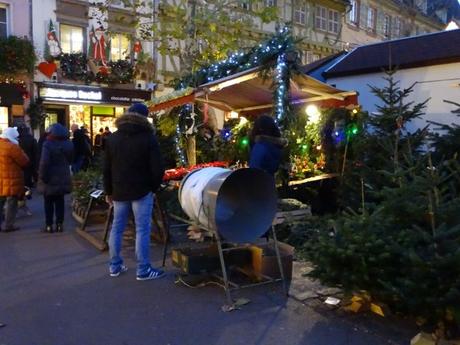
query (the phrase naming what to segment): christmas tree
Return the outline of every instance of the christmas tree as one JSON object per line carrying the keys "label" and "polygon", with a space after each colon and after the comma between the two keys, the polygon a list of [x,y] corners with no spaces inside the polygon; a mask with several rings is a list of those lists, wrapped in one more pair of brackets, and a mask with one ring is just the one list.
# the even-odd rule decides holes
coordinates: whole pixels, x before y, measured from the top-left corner
{"label": "christmas tree", "polygon": [[[356,205],[334,219],[331,228],[318,233],[318,237],[306,244],[307,255],[316,267],[312,274],[327,284],[340,286],[349,292],[365,290],[376,300],[387,304],[393,310],[419,317],[426,325],[435,326],[441,322],[446,336],[455,336],[460,319],[460,198],[458,183],[460,179],[460,165],[456,159],[433,161],[431,152],[420,150],[426,130],[410,133],[404,127],[409,121],[421,115],[426,102],[415,104],[406,101],[413,88],[400,90],[391,71],[387,78],[388,86],[372,89],[382,102],[378,115],[369,116],[367,130],[353,148],[354,159],[348,165],[344,178],[348,187],[355,186],[353,199],[342,199],[343,205]],[[444,137],[446,146],[459,138]]]}

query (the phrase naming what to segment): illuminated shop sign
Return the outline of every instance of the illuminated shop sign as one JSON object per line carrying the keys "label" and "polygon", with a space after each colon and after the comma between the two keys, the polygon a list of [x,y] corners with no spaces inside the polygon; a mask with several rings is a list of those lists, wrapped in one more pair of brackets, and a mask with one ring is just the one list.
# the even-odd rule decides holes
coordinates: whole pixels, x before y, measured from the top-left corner
{"label": "illuminated shop sign", "polygon": [[98,100],[96,101],[102,100],[102,91],[94,91],[76,90],[58,89],[49,87],[45,87],[40,89],[40,97],[45,98],[71,99],[72,100]]}
{"label": "illuminated shop sign", "polygon": [[39,84],[39,96],[45,100],[60,101],[64,102],[67,101],[72,102],[72,101],[85,103],[86,102],[117,104],[130,104],[138,102],[144,102],[151,99],[151,92],[149,91],[129,89],[129,90],[122,89],[102,88],[68,85],[61,85]]}

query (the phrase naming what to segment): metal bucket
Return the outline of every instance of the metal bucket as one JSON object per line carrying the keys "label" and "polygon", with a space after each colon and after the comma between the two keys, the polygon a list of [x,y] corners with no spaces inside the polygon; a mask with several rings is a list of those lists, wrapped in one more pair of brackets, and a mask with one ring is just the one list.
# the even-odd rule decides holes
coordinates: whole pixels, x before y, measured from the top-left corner
{"label": "metal bucket", "polygon": [[269,228],[276,213],[277,199],[275,185],[273,177],[261,170],[249,168],[233,170],[218,168],[204,168],[190,172],[182,181],[179,190],[179,201],[185,213],[195,222],[213,231],[217,231],[222,238],[228,242],[239,243],[252,242],[264,234]]}

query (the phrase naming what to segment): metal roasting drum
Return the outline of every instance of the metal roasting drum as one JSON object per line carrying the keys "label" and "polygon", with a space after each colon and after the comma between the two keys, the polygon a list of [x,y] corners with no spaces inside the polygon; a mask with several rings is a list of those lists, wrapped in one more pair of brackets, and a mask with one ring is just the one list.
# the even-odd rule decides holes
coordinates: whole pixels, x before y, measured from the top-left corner
{"label": "metal roasting drum", "polygon": [[191,220],[210,230],[215,231],[226,241],[234,243],[242,243],[251,242],[262,236],[269,228],[275,216],[277,207],[277,196],[273,177],[260,169],[247,168],[234,170],[212,167],[195,170],[186,175],[182,181],[179,190],[179,201],[184,211]]}

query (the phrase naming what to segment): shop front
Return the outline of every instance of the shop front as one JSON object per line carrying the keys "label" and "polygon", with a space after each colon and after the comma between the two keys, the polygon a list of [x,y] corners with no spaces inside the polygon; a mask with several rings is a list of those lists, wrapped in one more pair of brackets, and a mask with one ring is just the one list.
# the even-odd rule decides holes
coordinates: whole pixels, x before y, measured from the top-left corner
{"label": "shop front", "polygon": [[110,131],[116,130],[115,123],[116,118],[122,115],[132,103],[143,102],[151,99],[151,91],[127,89],[121,89],[76,85],[49,83],[37,83],[39,97],[43,100],[43,102],[47,116],[45,123],[45,128],[54,123],[61,123],[69,128],[73,125],[86,128],[93,139],[100,129],[104,129],[108,127]]}

